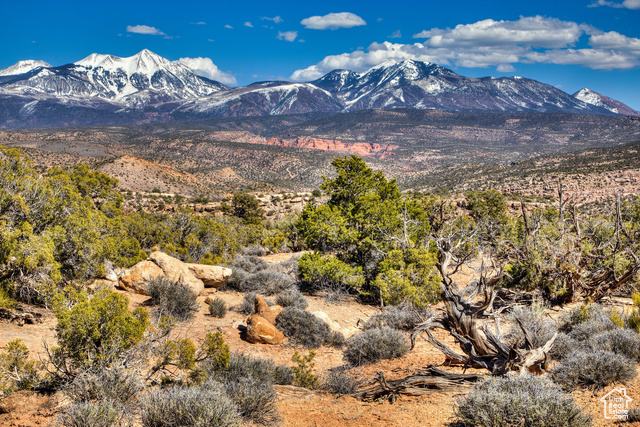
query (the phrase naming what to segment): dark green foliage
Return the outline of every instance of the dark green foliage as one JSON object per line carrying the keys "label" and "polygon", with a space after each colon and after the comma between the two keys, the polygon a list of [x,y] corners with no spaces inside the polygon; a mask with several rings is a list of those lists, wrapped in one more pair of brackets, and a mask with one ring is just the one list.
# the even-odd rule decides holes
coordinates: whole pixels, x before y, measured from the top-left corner
{"label": "dark green foliage", "polygon": [[209,304],[209,312],[213,317],[222,318],[226,317],[227,311],[227,306],[224,300],[216,296]]}
{"label": "dark green foliage", "polygon": [[305,310],[308,306],[308,302],[305,296],[296,288],[292,287],[281,292],[276,296],[276,304],[282,307],[293,307],[297,308],[301,310]]}
{"label": "dark green foliage", "polygon": [[339,295],[347,292],[350,290],[356,290],[364,285],[365,281],[361,267],[353,267],[333,257],[325,257],[318,253],[309,253],[303,255],[298,262],[298,271],[304,287],[312,292],[319,291],[326,291],[330,293]]}
{"label": "dark green foliage", "polygon": [[120,426],[125,415],[122,408],[112,402],[103,400],[94,403],[90,402],[75,403],[65,408],[63,412],[59,415],[59,422],[66,427],[112,427]]}
{"label": "dark green foliage", "polygon": [[141,423],[143,427],[173,427],[180,426],[185,427],[218,426],[222,427],[239,425],[239,413],[237,407],[232,400],[226,393],[224,388],[221,384],[214,382],[208,382],[205,387],[174,387],[152,390],[141,400],[140,407]]}
{"label": "dark green foliage", "polygon": [[400,330],[411,331],[419,324],[433,316],[434,313],[423,307],[416,307],[410,303],[404,303],[398,306],[386,306],[382,312],[374,314],[364,323],[363,328],[365,330],[376,328],[387,327]]}
{"label": "dark green foliage", "polygon": [[352,336],[346,342],[346,347],[343,353],[345,359],[352,365],[357,366],[368,363],[373,363],[382,359],[390,359],[403,356],[409,352],[410,347],[407,336],[398,330],[387,327],[369,329]]}
{"label": "dark green foliage", "polygon": [[526,376],[490,377],[478,383],[468,395],[459,399],[454,413],[462,426],[475,427],[493,427],[514,426],[545,427],[549,426],[580,427],[591,425],[591,420],[589,415],[583,413],[571,396],[564,394],[560,388],[544,377]]}
{"label": "dark green foliage", "polygon": [[553,380],[567,390],[571,391],[580,386],[589,388],[600,389],[610,384],[621,382],[634,378],[637,375],[636,370],[637,366],[635,362],[624,356],[607,351],[595,350],[577,350],[565,357],[558,366],[552,370]]}
{"label": "dark green foliage", "polygon": [[231,204],[233,215],[243,220],[247,224],[259,224],[264,218],[264,210],[260,207],[258,199],[255,196],[244,193],[234,193]]}
{"label": "dark green foliage", "polygon": [[197,295],[186,285],[175,283],[163,277],[159,277],[151,280],[147,287],[147,293],[150,297],[150,302],[155,308],[156,317],[159,319],[164,316],[168,317],[172,317],[179,321],[185,321],[192,318],[199,308],[199,305],[196,300]]}
{"label": "dark green foliage", "polygon": [[128,298],[113,291],[105,289],[98,291],[94,296],[89,296],[85,293],[68,289],[63,293],[59,294],[54,302],[54,311],[58,321],[56,328],[58,346],[54,350],[54,361],[61,366],[82,368],[86,368],[96,365],[110,365],[141,340],[148,325],[148,314],[144,309],[138,308],[131,313],[128,308]]}
{"label": "dark green foliage", "polygon": [[319,383],[319,379],[313,372],[315,365],[314,359],[316,355],[315,351],[310,351],[306,356],[301,354],[296,351],[291,360],[298,365],[293,368],[293,385],[300,387],[313,389],[318,387]]}
{"label": "dark green foliage", "polygon": [[504,224],[507,219],[507,206],[505,196],[497,190],[487,190],[485,191],[472,191],[465,194],[465,198],[467,203],[467,208],[470,212],[471,216],[477,221],[493,222],[499,224]]}
{"label": "dark green foliage", "polygon": [[328,325],[311,313],[294,307],[288,307],[283,309],[276,319],[276,325],[293,343],[298,344],[310,349],[314,349],[324,345],[341,346],[344,342],[344,337],[340,334],[333,331]]}

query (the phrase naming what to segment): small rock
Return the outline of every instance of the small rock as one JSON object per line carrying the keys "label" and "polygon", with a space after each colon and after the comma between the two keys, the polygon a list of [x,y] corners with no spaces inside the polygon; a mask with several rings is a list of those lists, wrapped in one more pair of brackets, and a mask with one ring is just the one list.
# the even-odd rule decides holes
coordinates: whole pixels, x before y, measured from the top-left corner
{"label": "small rock", "polygon": [[255,313],[263,318],[269,322],[270,324],[275,326],[275,320],[277,316],[282,310],[283,308],[277,305],[273,306],[269,306],[266,302],[262,296],[256,296],[255,301]]}
{"label": "small rock", "polygon": [[253,314],[247,320],[247,325],[246,338],[249,343],[259,343],[275,345],[281,344],[284,339],[284,334],[262,317],[256,314]]}
{"label": "small rock", "polygon": [[212,300],[213,299],[209,296],[207,296],[204,301],[207,305],[211,304]]}

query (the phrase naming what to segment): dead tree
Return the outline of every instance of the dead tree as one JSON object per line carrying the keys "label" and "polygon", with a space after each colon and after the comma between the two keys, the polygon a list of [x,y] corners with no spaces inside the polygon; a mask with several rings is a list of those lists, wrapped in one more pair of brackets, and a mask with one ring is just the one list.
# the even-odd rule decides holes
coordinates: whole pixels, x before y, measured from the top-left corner
{"label": "dead tree", "polygon": [[[437,266],[441,275],[441,294],[445,307],[445,316],[430,318],[414,329],[411,338],[413,348],[417,338],[425,332],[427,341],[446,355],[449,361],[469,367],[477,367],[486,369],[495,374],[503,374],[509,371],[541,371],[546,368],[547,356],[555,339],[555,335],[541,348],[533,348],[530,334],[523,325],[518,323],[524,334],[524,341],[509,345],[501,340],[498,318],[493,314],[496,326],[496,333],[491,329],[486,321],[482,326],[479,322],[493,306],[496,285],[504,276],[502,269],[494,266],[490,269],[486,269],[483,262],[480,271],[480,277],[470,296],[465,298],[454,282],[452,276],[468,259],[468,251],[460,251],[474,234],[472,232],[461,235],[448,234],[434,239],[439,251]],[[437,328],[445,330],[453,336],[459,345],[462,353],[456,352],[436,338],[431,331]],[[473,300],[482,291],[484,298],[480,304],[474,304]]]}

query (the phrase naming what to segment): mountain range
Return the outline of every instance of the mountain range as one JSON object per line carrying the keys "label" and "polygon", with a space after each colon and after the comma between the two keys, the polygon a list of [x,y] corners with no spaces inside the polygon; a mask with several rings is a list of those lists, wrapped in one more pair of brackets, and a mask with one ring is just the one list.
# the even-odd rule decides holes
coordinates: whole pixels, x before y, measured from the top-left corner
{"label": "mountain range", "polygon": [[345,70],[335,70],[312,82],[294,83],[280,81],[260,82],[241,87],[233,88],[199,75],[183,64],[170,61],[148,50],[144,50],[128,58],[94,53],[75,63],[54,67],[42,61],[22,61],[0,71],[0,127],[9,128],[39,126],[103,125],[217,118],[319,113],[333,114],[363,110],[388,110],[401,108],[463,112],[499,112],[503,113],[542,112],[607,115],[640,115],[640,113],[619,102],[585,88],[572,95],[550,85],[522,77],[482,78],[465,77],[439,65],[410,60],[399,62],[388,61],[361,73]]}

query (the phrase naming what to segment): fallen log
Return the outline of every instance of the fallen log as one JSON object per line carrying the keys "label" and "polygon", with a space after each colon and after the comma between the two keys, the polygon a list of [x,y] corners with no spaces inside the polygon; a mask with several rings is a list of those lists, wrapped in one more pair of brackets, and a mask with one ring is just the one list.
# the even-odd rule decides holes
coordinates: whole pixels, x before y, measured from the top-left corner
{"label": "fallen log", "polygon": [[456,374],[440,370],[434,367],[430,367],[425,370],[417,374],[402,379],[394,380],[387,380],[384,375],[383,371],[379,371],[372,380],[377,384],[369,388],[350,394],[355,398],[362,401],[378,401],[387,399],[393,404],[400,395],[411,396],[417,396],[430,394],[440,392],[458,392],[465,391],[483,376],[470,374]]}

